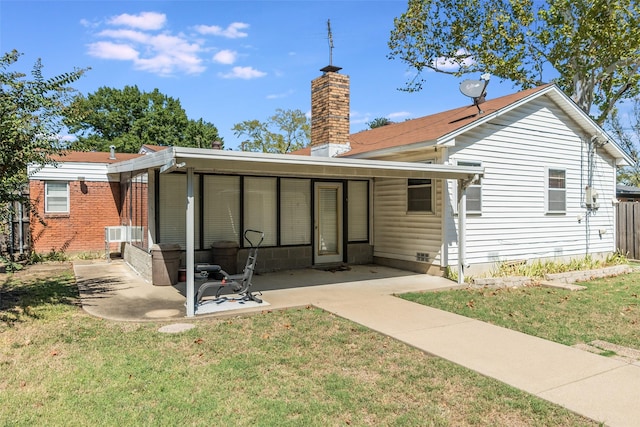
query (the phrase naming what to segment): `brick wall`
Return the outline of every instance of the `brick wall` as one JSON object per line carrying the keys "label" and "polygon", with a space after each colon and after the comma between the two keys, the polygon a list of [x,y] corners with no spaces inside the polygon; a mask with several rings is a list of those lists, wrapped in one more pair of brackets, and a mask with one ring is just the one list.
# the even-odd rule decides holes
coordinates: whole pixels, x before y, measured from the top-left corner
{"label": "brick wall", "polygon": [[95,182],[69,181],[69,200],[70,212],[62,214],[45,214],[44,209],[44,197],[45,181],[30,181],[30,195],[33,205],[46,224],[43,226],[37,218],[32,217],[31,224],[31,233],[33,241],[33,248],[36,253],[47,253],[53,249],[70,253],[97,251],[104,251],[104,227],[120,225],[120,219],[118,205],[120,198],[120,184],[116,182]]}
{"label": "brick wall", "polygon": [[333,72],[327,72],[313,80],[311,84],[312,99],[311,126],[311,145],[328,144],[349,144],[350,124],[349,120],[350,108],[350,89],[349,76]]}

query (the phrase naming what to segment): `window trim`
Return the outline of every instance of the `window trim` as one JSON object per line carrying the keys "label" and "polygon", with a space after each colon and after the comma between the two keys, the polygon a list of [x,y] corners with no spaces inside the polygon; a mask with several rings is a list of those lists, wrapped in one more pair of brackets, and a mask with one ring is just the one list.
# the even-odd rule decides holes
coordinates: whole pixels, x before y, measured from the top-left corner
{"label": "window trim", "polygon": [[[68,215],[70,212],[70,186],[68,181],[45,181],[44,194],[44,213],[50,215]],[[64,212],[61,210],[53,211],[49,209],[49,200],[48,187],[52,184],[64,184],[66,192],[65,198],[66,204]],[[60,196],[54,196],[57,197],[62,197]]]}
{"label": "window trim", "polygon": [[[566,168],[552,167],[546,167],[545,174],[545,210],[546,214],[553,214],[562,215],[567,213],[567,172]],[[560,210],[552,210],[550,207],[550,203],[551,199],[550,195],[552,191],[557,192],[563,191],[564,199],[564,209]],[[552,188],[550,185],[551,171],[563,172],[564,188]]]}
{"label": "window trim", "polygon": [[[477,183],[470,184],[467,188],[467,198],[466,215],[482,215],[483,209],[483,204],[482,177],[479,177]],[[468,202],[469,204],[468,193],[469,188],[478,188],[480,195],[480,209],[478,210],[469,209]],[[483,167],[483,161],[465,160],[456,160],[456,165],[460,166]],[[458,186],[456,182],[454,191],[455,199],[454,206],[454,210],[455,214],[458,214]]]}
{"label": "window trim", "polygon": [[[435,200],[436,194],[435,189],[436,185],[435,183],[435,179],[431,178],[419,179],[415,179],[407,178],[406,181],[406,185],[405,210],[406,214],[411,215],[434,215],[436,211],[436,206]],[[429,210],[410,210],[409,196],[409,192],[410,188],[418,188],[424,186],[428,185],[430,188],[430,199],[431,205]],[[414,181],[429,181],[429,184],[417,184],[413,186],[409,182],[413,180]],[[429,164],[435,164],[434,160],[425,160],[418,163]]]}

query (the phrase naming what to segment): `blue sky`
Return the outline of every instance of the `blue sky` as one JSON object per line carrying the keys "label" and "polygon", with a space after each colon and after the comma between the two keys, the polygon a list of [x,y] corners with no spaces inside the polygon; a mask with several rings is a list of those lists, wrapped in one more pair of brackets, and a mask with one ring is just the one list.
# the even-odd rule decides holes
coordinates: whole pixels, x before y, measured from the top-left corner
{"label": "blue sky", "polygon": [[[85,95],[105,86],[120,89],[127,85],[136,85],[145,92],[157,88],[166,95],[179,99],[189,118],[205,120],[214,124],[223,138],[226,148],[237,149],[240,141],[231,130],[234,124],[253,119],[264,121],[278,109],[298,109],[310,113],[310,82],[321,74],[320,69],[329,64],[328,19],[331,23],[333,42],[333,64],[343,68],[340,72],[351,76],[351,132],[366,129],[366,122],[378,117],[388,117],[394,121],[402,121],[469,104],[470,100],[459,92],[460,78],[431,72],[425,75],[427,82],[421,92],[409,93],[400,90],[413,75],[406,65],[397,60],[389,60],[387,43],[394,19],[405,11],[407,2],[403,0],[317,1],[70,1],[0,0],[0,46],[3,53],[15,49],[24,54],[14,69],[29,72],[38,57],[43,61],[45,78],[80,68],[91,67],[90,71],[72,86]],[[488,87],[488,98],[515,92],[514,84],[493,78]],[[479,78],[473,74],[464,78]]]}

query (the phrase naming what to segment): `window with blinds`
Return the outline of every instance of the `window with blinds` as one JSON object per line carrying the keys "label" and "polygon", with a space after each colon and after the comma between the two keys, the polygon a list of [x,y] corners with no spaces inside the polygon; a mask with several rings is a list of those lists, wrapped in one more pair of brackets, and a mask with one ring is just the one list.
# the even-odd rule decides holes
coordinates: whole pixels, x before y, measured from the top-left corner
{"label": "window with blinds", "polygon": [[203,226],[204,248],[209,248],[214,242],[223,241],[231,241],[240,244],[240,237],[242,234],[240,216],[240,177],[233,176],[207,175],[203,177]]}
{"label": "window with blinds", "polygon": [[46,181],[45,184],[45,213],[69,213],[69,188],[67,182]]}
{"label": "window with blinds", "polygon": [[244,182],[244,221],[245,229],[250,229],[262,231],[266,234],[262,246],[275,246],[277,243],[277,178],[245,177]]}
{"label": "window with blinds", "polygon": [[310,202],[311,198],[310,183],[310,179],[281,179],[280,188],[280,221],[281,245],[302,245],[311,243],[311,212]]}
{"label": "window with blinds", "polygon": [[368,181],[348,181],[348,240],[352,242],[359,241],[367,241],[369,228],[368,217]]}
{"label": "window with blinds", "polygon": [[553,169],[549,168],[547,174],[547,211],[551,213],[564,213],[566,210],[566,171],[562,169]]}

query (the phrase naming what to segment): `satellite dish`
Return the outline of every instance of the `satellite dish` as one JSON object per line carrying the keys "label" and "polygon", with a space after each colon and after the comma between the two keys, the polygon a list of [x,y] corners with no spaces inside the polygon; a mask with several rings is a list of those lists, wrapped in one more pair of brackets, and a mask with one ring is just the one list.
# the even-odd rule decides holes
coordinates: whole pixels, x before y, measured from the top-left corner
{"label": "satellite dish", "polygon": [[480,98],[483,94],[485,87],[485,82],[481,80],[474,80],[468,79],[460,82],[460,90],[462,94],[471,98]]}
{"label": "satellite dish", "polygon": [[486,74],[481,75],[480,80],[475,80],[469,79],[465,80],[460,83],[460,89],[461,93],[473,99],[474,104],[478,109],[479,113],[482,114],[483,112],[480,108],[479,104],[484,102],[486,94],[486,88],[489,82],[490,76],[487,72]]}

